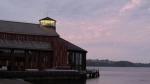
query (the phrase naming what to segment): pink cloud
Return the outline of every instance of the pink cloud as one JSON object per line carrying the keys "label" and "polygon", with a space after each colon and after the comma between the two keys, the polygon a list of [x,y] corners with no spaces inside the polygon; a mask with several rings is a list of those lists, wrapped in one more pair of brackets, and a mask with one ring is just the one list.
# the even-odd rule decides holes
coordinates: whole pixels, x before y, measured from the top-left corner
{"label": "pink cloud", "polygon": [[104,20],[104,24],[107,25],[111,25],[116,24],[119,20],[116,18],[112,17],[106,20]]}
{"label": "pink cloud", "polygon": [[124,12],[124,11],[132,8],[137,4],[139,3],[139,0],[130,0],[132,1],[128,3],[122,8],[121,8],[120,12]]}
{"label": "pink cloud", "polygon": [[[92,20],[92,22],[90,18],[90,20],[72,21],[74,20],[60,20],[58,25],[59,26],[57,27],[62,29],[58,29],[59,30],[64,31],[60,33],[63,33],[60,35],[64,36],[62,37],[68,40],[77,43],[75,44],[80,44],[91,41],[97,41],[99,39],[111,37],[112,31],[111,31],[113,28],[112,29],[113,25],[114,25],[118,23],[119,21],[117,17],[106,17],[105,19],[97,20]],[[62,27],[64,28],[63,30]],[[71,32],[66,32],[69,31]]]}

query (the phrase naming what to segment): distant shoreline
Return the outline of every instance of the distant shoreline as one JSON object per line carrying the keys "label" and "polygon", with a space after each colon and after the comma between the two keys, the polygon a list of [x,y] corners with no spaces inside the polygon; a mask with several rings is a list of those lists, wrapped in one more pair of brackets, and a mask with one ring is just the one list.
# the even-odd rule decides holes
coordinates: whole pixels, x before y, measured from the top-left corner
{"label": "distant shoreline", "polygon": [[103,60],[97,60],[99,59],[94,60],[88,59],[87,61],[86,59],[86,64],[87,66],[98,67],[150,67],[150,63],[134,63],[127,61],[117,61]]}

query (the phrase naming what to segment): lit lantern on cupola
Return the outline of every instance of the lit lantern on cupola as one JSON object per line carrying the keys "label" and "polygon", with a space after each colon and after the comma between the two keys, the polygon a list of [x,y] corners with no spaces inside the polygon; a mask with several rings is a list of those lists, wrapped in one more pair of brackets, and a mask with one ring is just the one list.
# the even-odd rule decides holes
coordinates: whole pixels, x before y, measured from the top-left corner
{"label": "lit lantern on cupola", "polygon": [[56,29],[56,20],[53,19],[49,17],[46,17],[44,18],[38,21],[40,21],[40,26],[42,26],[52,28]]}

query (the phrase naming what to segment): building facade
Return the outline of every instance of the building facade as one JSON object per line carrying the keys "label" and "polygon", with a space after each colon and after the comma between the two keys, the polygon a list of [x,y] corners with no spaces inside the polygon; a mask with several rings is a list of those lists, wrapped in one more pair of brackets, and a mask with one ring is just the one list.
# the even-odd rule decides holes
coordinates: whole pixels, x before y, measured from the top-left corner
{"label": "building facade", "polygon": [[7,68],[7,70],[14,71],[18,70],[35,69],[43,70],[45,69],[62,68],[66,68],[78,70],[85,70],[86,68],[86,55],[87,51],[67,41],[60,37],[60,36],[56,31],[56,22],[55,20],[48,17],[39,20],[39,24],[27,23],[20,22],[8,21],[0,20],[0,68],[3,68],[1,67],[6,66]]}

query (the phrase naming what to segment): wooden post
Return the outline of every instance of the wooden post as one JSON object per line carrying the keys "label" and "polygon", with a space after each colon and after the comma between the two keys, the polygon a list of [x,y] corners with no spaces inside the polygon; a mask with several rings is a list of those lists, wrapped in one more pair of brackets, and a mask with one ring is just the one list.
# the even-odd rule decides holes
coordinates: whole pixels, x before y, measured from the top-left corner
{"label": "wooden post", "polygon": [[98,72],[98,78],[100,75],[98,70]]}
{"label": "wooden post", "polygon": [[42,60],[41,51],[39,51],[38,60],[38,68],[40,72],[42,69]]}
{"label": "wooden post", "polygon": [[27,62],[28,64],[28,58],[27,57],[28,53],[26,49],[25,51],[25,55],[24,66],[24,72],[26,68],[27,70],[27,64],[28,66]]}

